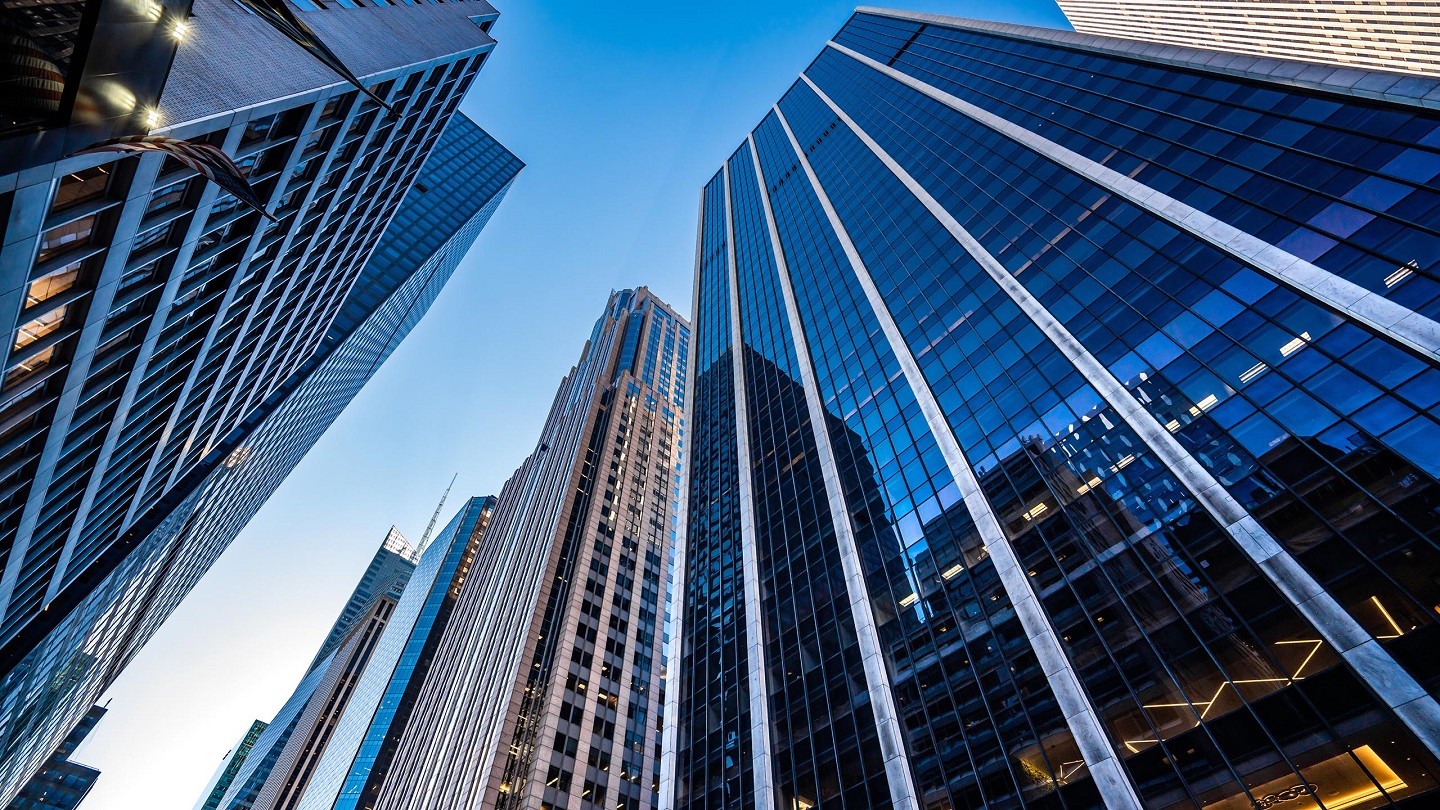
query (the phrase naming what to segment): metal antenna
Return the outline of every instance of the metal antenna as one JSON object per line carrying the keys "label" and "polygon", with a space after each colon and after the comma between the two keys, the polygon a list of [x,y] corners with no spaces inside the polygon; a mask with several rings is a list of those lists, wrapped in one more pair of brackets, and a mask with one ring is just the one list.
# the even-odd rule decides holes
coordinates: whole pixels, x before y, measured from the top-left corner
{"label": "metal antenna", "polygon": [[445,490],[429,523],[417,547],[417,556],[423,553],[431,542],[433,532],[446,500],[458,475],[458,471],[452,478],[452,480]]}

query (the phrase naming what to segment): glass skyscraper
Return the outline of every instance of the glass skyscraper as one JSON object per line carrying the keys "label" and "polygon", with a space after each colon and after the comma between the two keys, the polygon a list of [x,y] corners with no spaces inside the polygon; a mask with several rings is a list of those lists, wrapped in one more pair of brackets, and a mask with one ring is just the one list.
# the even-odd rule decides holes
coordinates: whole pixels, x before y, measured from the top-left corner
{"label": "glass skyscraper", "polygon": [[91,707],[40,769],[20,791],[18,795],[6,806],[6,810],[75,810],[89,793],[100,776],[100,771],[71,759],[75,751],[84,741],[107,712],[105,707],[97,705]]}
{"label": "glass skyscraper", "polygon": [[689,325],[650,291],[644,288],[613,292],[576,365],[561,383],[535,450],[504,485],[478,556],[480,562],[464,585],[403,734],[390,740],[388,769],[355,770],[337,801],[313,802],[308,794],[301,810],[655,810],[658,806],[661,712],[665,698],[662,656],[673,543],[677,531],[684,438],[685,375],[690,341]]}
{"label": "glass skyscraper", "polygon": [[520,160],[455,111],[496,42],[487,33],[497,13],[482,0],[299,12],[393,112],[349,85],[296,44],[230,0],[197,0],[193,23],[160,99],[157,134],[215,145],[237,160],[273,222],[164,155],[82,155],[0,177],[0,276],[6,280],[0,327],[14,334],[0,387],[0,803],[8,799],[133,656],[429,307],[521,169]]}
{"label": "glass skyscraper", "polygon": [[224,755],[220,764],[205,787],[193,810],[217,810],[221,801],[256,745],[260,736],[270,726],[266,721],[255,720],[236,745]]}
{"label": "glass skyscraper", "polygon": [[1372,0],[1328,0],[1322,3],[1287,0],[1057,0],[1076,31],[1176,45],[1359,68],[1434,75],[1440,68],[1440,10],[1429,2],[1376,2]]}
{"label": "glass skyscraper", "polygon": [[1421,808],[1440,802],[1440,485],[1440,273],[1440,81],[1307,66],[1010,25],[861,8],[704,187],[697,258],[691,473],[670,664],[662,806],[678,810],[864,808]]}

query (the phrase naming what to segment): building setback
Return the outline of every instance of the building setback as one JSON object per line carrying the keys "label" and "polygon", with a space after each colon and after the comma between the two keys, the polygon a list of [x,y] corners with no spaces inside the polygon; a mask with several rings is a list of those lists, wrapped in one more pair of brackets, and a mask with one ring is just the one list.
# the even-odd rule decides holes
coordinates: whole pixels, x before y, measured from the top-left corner
{"label": "building setback", "polygon": [[206,786],[193,810],[217,810],[220,802],[258,741],[261,734],[267,729],[269,724],[260,720],[255,720],[234,748],[227,752]]}
{"label": "building setback", "polygon": [[[1440,68],[1440,18],[1432,2],[1374,2],[1370,0],[1326,0],[1319,2],[1292,0],[1056,0],[1076,30],[1082,33],[1142,40],[1167,45],[1318,63],[1369,70],[1435,74]],[[1374,89],[1385,77],[1367,76],[1362,72],[1351,76],[1352,81],[1363,80]],[[1212,60],[1215,65],[1253,67],[1245,62],[1223,57]],[[1327,72],[1310,70],[1312,76],[1328,76]],[[1163,59],[1166,52],[1159,50],[1152,54]],[[1295,67],[1287,75],[1301,73]],[[1393,84],[1402,77],[1390,77]]]}
{"label": "building setback", "polygon": [[[201,0],[160,102],[159,134],[214,143],[236,157],[276,224],[162,157],[81,156],[0,179],[5,228],[0,245],[0,274],[14,332],[0,404],[0,611],[0,801],[7,800],[147,639],[425,311],[508,188],[521,163],[471,123],[445,127],[495,41],[486,33],[496,13],[481,1],[302,11],[304,18],[395,112],[390,114],[237,3]],[[456,160],[449,189],[410,188],[430,152],[448,140]],[[376,252],[389,225],[404,226],[402,198],[418,206],[391,257]]]}
{"label": "building setback", "polygon": [[75,810],[89,793],[100,776],[100,771],[72,760],[72,755],[107,712],[107,708],[97,705],[91,707],[44,764],[7,806],[7,810]]}
{"label": "building setback", "polygon": [[1440,493],[1440,361],[1439,80],[1328,80],[1291,63],[1214,60],[1214,54],[1057,31],[861,8],[704,187],[697,258],[690,491],[682,542],[660,806],[677,810],[855,808],[1428,808],[1439,797]]}
{"label": "building setback", "polygon": [[217,798],[216,807],[225,810],[247,810],[285,806],[303,791],[368,665],[421,557],[393,525],[333,625],[295,691],[269,725],[272,730],[258,738],[251,766],[242,768]]}
{"label": "building setback", "polygon": [[313,777],[306,783],[297,780],[277,795],[270,784],[255,807],[265,810],[291,810],[297,808],[354,808],[372,796],[386,777],[398,741],[406,730],[418,695],[430,675],[439,644],[454,615],[460,590],[476,563],[496,506],[494,496],[469,498],[425,552],[393,616],[336,722],[332,739],[322,747],[314,747]]}
{"label": "building setback", "polygon": [[685,370],[690,341],[688,324],[647,289],[613,292],[577,364],[562,382],[535,450],[504,486],[478,557],[480,564],[466,584],[383,782],[342,808],[452,810],[463,808],[616,808],[638,810],[658,807],[659,729],[664,696],[662,650],[670,561],[678,507],[684,427]]}

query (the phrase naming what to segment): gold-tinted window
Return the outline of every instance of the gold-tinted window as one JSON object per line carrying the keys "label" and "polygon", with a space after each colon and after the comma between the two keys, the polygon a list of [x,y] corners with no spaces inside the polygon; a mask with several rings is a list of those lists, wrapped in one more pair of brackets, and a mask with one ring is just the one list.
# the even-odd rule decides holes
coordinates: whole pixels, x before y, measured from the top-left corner
{"label": "gold-tinted window", "polygon": [[75,286],[85,271],[85,261],[75,261],[31,281],[27,290],[25,304],[27,308],[44,301]]}
{"label": "gold-tinted window", "polygon": [[93,235],[100,218],[100,214],[92,214],[49,230],[42,235],[37,262],[44,262],[66,251],[89,243]]}
{"label": "gold-tinted window", "polygon": [[30,377],[37,372],[47,367],[57,359],[58,346],[51,346],[7,370],[4,382],[4,387],[8,388]]}
{"label": "gold-tinted window", "polygon": [[59,211],[84,202],[100,198],[104,195],[111,175],[111,166],[107,164],[82,170],[63,177],[56,192],[51,211]]}
{"label": "gold-tinted window", "polygon": [[50,334],[62,326],[68,313],[70,306],[64,305],[48,312],[20,326],[17,331],[13,347],[18,350]]}

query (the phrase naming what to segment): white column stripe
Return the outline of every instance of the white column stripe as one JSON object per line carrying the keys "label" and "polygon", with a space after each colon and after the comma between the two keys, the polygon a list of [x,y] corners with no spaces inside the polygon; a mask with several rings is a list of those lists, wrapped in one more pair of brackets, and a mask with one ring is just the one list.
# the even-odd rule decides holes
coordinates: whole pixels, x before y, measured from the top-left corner
{"label": "white column stripe", "polygon": [[777,105],[774,109],[857,276],[906,377],[988,551],[1001,582],[1038,659],[1080,751],[1108,808],[1115,810],[1138,810],[1143,806],[1096,713],[1035,594],[1017,556],[982,491],[977,478],[953,434],[931,390],[821,183]]}
{"label": "white column stripe", "polygon": [[1016,124],[833,41],[828,46],[925,95],[1052,160],[1198,238],[1319,303],[1405,345],[1432,360],[1440,360],[1440,323],[1319,267],[1167,195],[1149,187]]}
{"label": "white column stripe", "polygon": [[732,363],[734,382],[739,504],[742,547],[742,578],[745,597],[749,698],[755,810],[773,810],[774,800],[769,730],[763,618],[759,587],[759,572],[754,522],[754,504],[749,441],[747,399],[744,372],[744,344],[742,335],[729,166],[723,167]]}
{"label": "white column stripe", "polygon": [[1105,367],[927,191],[805,75],[802,79],[903,183],[1131,427],[1160,460],[1193,493],[1200,504],[1220,523],[1257,567],[1377,693],[1436,755],[1440,755],[1440,704],[1435,701],[1245,509]]}
{"label": "white column stripe", "polygon": [[860,647],[870,702],[874,711],[879,741],[895,810],[916,810],[920,808],[887,669],[856,542],[853,533],[827,428],[826,412],[821,401],[804,330],[799,314],[788,268],[752,134],[748,139],[793,344],[798,362],[809,417],[816,444],[826,495],[838,542],[857,637]]}
{"label": "white column stripe", "polygon": [[661,778],[657,809],[673,810],[675,782],[678,759],[678,733],[681,678],[680,674],[684,627],[683,616],[688,597],[686,570],[688,534],[690,475],[693,462],[694,394],[697,362],[698,332],[694,327],[699,323],[700,285],[705,199],[702,187],[697,228],[694,277],[692,283],[691,336],[687,361],[685,399],[681,412],[686,420],[683,427],[687,432],[676,446],[691,449],[691,455],[681,456],[681,463],[685,465],[677,514],[677,534],[673,549],[674,572],[666,602],[670,617],[664,679],[666,694],[663,716]]}

